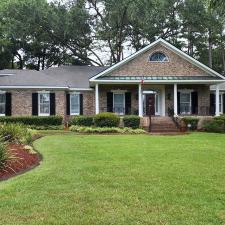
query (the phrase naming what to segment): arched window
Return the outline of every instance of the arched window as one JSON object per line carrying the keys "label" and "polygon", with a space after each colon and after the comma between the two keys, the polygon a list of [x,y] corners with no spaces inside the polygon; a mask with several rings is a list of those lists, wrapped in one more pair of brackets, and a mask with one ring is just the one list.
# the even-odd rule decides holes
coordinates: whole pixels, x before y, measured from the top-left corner
{"label": "arched window", "polygon": [[156,52],[154,53],[149,57],[149,61],[156,62],[167,62],[168,60],[168,58],[164,53],[160,52]]}

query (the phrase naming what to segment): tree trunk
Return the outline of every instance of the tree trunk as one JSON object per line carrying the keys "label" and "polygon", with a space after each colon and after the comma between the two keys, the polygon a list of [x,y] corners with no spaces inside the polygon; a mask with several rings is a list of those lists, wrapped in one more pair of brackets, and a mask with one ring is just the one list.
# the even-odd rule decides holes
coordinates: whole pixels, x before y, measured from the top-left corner
{"label": "tree trunk", "polygon": [[23,62],[22,57],[18,52],[17,54],[19,61],[19,69],[23,69]]}
{"label": "tree trunk", "polygon": [[11,68],[14,69],[14,55],[11,60]]}
{"label": "tree trunk", "polygon": [[208,58],[209,62],[208,60],[209,66],[211,69],[212,67],[212,34],[210,28],[209,30],[208,45],[208,49],[209,47],[208,52]]}
{"label": "tree trunk", "polygon": [[39,55],[38,60],[37,70],[40,71],[40,68],[41,60]]}
{"label": "tree trunk", "polygon": [[225,57],[224,48],[222,46],[222,56],[223,70],[223,75],[225,75]]}

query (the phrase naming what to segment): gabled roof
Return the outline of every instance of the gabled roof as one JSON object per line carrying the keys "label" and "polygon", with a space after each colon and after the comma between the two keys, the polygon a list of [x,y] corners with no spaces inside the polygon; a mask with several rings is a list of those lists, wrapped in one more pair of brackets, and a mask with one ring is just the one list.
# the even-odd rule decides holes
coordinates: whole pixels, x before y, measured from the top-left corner
{"label": "gabled roof", "polygon": [[108,74],[115,70],[124,65],[135,58],[149,50],[158,44],[160,44],[172,51],[181,57],[185,59],[191,63],[204,71],[208,73],[212,76],[218,79],[219,77],[221,80],[225,79],[222,75],[218,73],[202,63],[201,63],[195,59],[177,48],[161,38],[159,39],[133,54],[121,61],[117,63],[103,71],[98,74],[90,79],[90,82],[93,82],[98,81],[98,78],[105,76],[107,77]]}

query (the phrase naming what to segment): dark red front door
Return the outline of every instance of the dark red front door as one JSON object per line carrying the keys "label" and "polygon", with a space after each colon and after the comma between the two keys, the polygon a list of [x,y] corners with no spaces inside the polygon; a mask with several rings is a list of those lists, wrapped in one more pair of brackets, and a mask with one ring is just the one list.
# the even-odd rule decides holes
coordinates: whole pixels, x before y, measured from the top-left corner
{"label": "dark red front door", "polygon": [[155,115],[155,94],[147,94],[146,97],[146,114],[149,115]]}

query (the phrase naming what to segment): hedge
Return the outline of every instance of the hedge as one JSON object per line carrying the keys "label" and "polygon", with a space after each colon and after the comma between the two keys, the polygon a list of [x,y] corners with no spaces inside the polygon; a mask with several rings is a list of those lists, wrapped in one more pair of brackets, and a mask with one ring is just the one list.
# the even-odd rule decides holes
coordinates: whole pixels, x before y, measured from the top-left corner
{"label": "hedge", "polygon": [[71,126],[70,128],[70,132],[71,131],[79,133],[100,134],[118,133],[121,134],[143,134],[147,132],[141,129],[134,129],[126,127],[127,128],[111,127],[89,127],[75,126]]}
{"label": "hedge", "polygon": [[125,116],[123,117],[124,127],[129,127],[135,129],[139,128],[140,126],[140,117],[135,115],[128,115],[130,116]]}
{"label": "hedge", "polygon": [[92,126],[94,123],[94,117],[90,116],[75,116],[71,118],[69,122],[69,125],[86,126]]}
{"label": "hedge", "polygon": [[64,119],[60,116],[29,116],[17,117],[13,117],[9,116],[11,117],[0,117],[0,123],[20,123],[26,125],[44,126],[49,125],[53,125],[55,126],[62,125],[62,120]]}
{"label": "hedge", "polygon": [[215,120],[214,118],[214,120],[204,125],[203,129],[207,132],[220,133],[221,133],[225,132],[225,128],[224,123],[222,120]]}
{"label": "hedge", "polygon": [[[199,118],[195,117],[185,117],[181,119],[185,122],[185,123],[188,128],[188,129],[193,130],[197,130]],[[189,126],[190,124],[190,128]]]}
{"label": "hedge", "polygon": [[114,113],[106,112],[101,113],[97,114],[94,118],[94,122],[95,126],[100,127],[117,127],[119,126],[120,118],[119,116]]}

